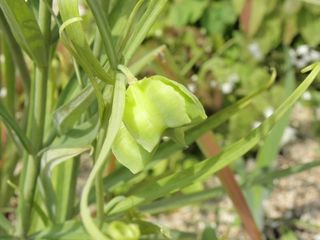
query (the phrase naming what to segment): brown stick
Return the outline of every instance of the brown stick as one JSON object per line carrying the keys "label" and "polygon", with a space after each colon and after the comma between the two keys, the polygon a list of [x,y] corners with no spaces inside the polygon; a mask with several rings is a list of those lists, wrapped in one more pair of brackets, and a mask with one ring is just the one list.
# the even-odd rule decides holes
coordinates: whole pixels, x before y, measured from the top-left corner
{"label": "brown stick", "polygon": [[[243,223],[245,229],[247,233],[252,240],[262,240],[262,235],[259,230],[252,216],[251,212],[249,208],[242,192],[236,180],[232,171],[229,167],[225,167],[217,173],[219,178],[227,192]],[[197,142],[198,146],[206,157],[211,157],[217,155],[221,150],[219,146],[216,141],[212,132],[207,132],[198,139]]]}
{"label": "brown stick", "polygon": [[245,34],[248,36],[249,36],[250,32],[250,20],[251,16],[252,0],[246,0],[246,1],[242,10],[240,17],[240,26]]}

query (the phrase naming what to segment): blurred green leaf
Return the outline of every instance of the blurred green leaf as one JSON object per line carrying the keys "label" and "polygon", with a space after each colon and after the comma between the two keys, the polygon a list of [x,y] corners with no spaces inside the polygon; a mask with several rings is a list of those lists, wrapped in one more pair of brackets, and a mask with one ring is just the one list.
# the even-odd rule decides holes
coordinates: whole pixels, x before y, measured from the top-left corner
{"label": "blurred green leaf", "polygon": [[22,144],[26,151],[32,155],[35,154],[32,144],[25,134],[16,121],[10,114],[2,104],[0,100],[0,121],[1,119],[7,128],[9,130],[13,131],[14,135],[18,138],[20,143]]}
{"label": "blurred green leaf", "polygon": [[82,90],[78,95],[65,105],[59,107],[54,113],[53,117],[55,125],[58,130],[61,134],[65,133],[71,129],[80,118],[84,111],[86,111],[96,98],[94,94],[94,88],[90,86],[88,86]]}
{"label": "blurred green leaf", "polygon": [[201,240],[218,240],[218,237],[217,237],[215,229],[214,229],[211,227],[207,226],[203,231],[202,233]]}
{"label": "blurred green leaf", "polygon": [[251,2],[251,6],[249,14],[249,31],[248,33],[250,37],[253,37],[259,29],[264,29],[261,26],[262,23],[267,11],[269,2],[268,0],[256,0],[252,1],[249,2]]}
{"label": "blurred green leaf", "polygon": [[294,232],[290,230],[288,231],[281,236],[280,240],[298,240],[298,239]]}
{"label": "blurred green leaf", "polygon": [[0,0],[0,6],[4,14],[11,29],[13,34],[20,45],[28,54],[34,61],[38,66],[42,67],[48,65],[48,59],[46,55],[46,49],[50,46],[46,46],[45,40],[41,32],[38,24],[34,15],[32,11],[24,0],[14,0],[16,1],[8,0]]}
{"label": "blurred green leaf", "polygon": [[233,24],[236,20],[236,14],[233,9],[230,1],[220,1],[216,2],[212,2],[206,10],[201,20],[203,26],[209,33],[213,35],[216,34],[224,34],[227,29],[227,27]]}
{"label": "blurred green leaf", "polygon": [[56,138],[50,146],[52,148],[70,147],[71,148],[79,146],[90,145],[96,138],[100,127],[99,120],[97,115],[95,115],[87,121],[75,126],[66,133],[60,137]]}
{"label": "blurred green leaf", "polygon": [[309,45],[313,47],[317,46],[320,42],[320,34],[315,34],[315,31],[318,31],[320,28],[320,19],[318,15],[315,15],[303,8],[299,13],[298,17],[298,21],[299,31],[300,31],[303,38],[308,44]]}
{"label": "blurred green leaf", "polygon": [[168,20],[167,20],[169,25],[173,25],[179,27],[186,25],[190,23],[192,24],[199,20],[202,15],[208,4],[208,0],[175,0],[173,4],[171,5]]}
{"label": "blurred green leaf", "polygon": [[259,46],[261,53],[265,55],[272,49],[277,47],[280,44],[282,31],[282,27],[281,18],[279,17],[270,17],[265,20],[262,24],[260,29],[259,30],[256,34],[254,38],[257,42]]}
{"label": "blurred green leaf", "polygon": [[6,232],[8,234],[13,234],[14,230],[13,226],[11,224],[7,218],[0,212],[0,228]]}
{"label": "blurred green leaf", "polygon": [[[44,150],[41,159],[41,165],[42,163],[40,174],[40,190],[48,211],[48,213],[52,221],[55,222],[57,207],[57,197],[51,180],[51,176],[53,169],[63,162],[81,154],[82,153],[93,149],[91,146],[80,146],[76,148],[51,148]],[[60,198],[65,196],[59,196]]]}

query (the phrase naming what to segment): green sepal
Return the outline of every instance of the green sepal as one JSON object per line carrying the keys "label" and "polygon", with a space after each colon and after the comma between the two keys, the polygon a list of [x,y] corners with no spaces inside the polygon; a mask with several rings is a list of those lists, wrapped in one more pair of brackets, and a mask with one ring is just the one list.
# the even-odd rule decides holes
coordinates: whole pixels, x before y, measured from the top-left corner
{"label": "green sepal", "polygon": [[185,110],[191,120],[191,124],[195,124],[202,121],[207,118],[206,114],[203,107],[201,103],[196,96],[189,91],[186,87],[179,83],[171,80],[165,77],[157,75],[148,78],[150,82],[156,80],[160,81],[173,88],[182,96],[184,97],[185,103]]}
{"label": "green sepal", "polygon": [[153,150],[159,142],[163,133],[166,128],[165,122],[163,120],[160,112],[156,107],[153,102],[149,100],[149,99],[141,87],[144,80],[136,82],[127,89],[126,97],[126,101],[124,114],[123,121],[127,128],[131,134],[142,147],[149,152]]}
{"label": "green sepal", "polygon": [[154,103],[155,107],[158,109],[161,114],[161,116],[167,127],[173,128],[182,126],[191,123],[191,120],[188,115],[186,111],[186,105],[184,97],[170,85],[165,82],[157,76],[153,77],[147,79],[141,80],[141,85],[142,89],[146,94],[150,101]]}
{"label": "green sepal", "polygon": [[135,139],[131,135],[124,125],[123,123],[119,130],[112,147],[112,151],[118,161],[127,168],[133,173],[135,174],[141,171],[149,160],[151,159],[152,153],[150,153],[137,143]]}

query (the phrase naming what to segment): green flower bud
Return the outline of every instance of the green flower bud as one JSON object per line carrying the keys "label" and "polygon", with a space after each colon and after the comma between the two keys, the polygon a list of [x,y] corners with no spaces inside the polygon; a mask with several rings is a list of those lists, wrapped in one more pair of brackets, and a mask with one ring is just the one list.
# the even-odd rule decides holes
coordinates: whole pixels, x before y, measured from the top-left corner
{"label": "green flower bud", "polygon": [[134,173],[141,171],[148,160],[152,155],[159,143],[163,135],[167,135],[179,143],[184,144],[184,131],[189,127],[198,123],[207,117],[202,106],[198,99],[182,85],[178,83],[161,76],[154,76],[135,82],[129,86],[126,92],[126,100],[123,121],[124,125],[120,130],[113,145],[113,152],[118,160]]}
{"label": "green flower bud", "polygon": [[149,78],[146,78],[131,85],[128,89],[126,95],[126,104],[123,121],[131,135],[137,140],[137,142],[149,152],[151,152],[159,142],[165,130],[169,128],[174,128],[191,125],[195,124],[205,119],[206,115],[202,106],[198,99],[192,94],[182,85],[161,76],[154,76]]}

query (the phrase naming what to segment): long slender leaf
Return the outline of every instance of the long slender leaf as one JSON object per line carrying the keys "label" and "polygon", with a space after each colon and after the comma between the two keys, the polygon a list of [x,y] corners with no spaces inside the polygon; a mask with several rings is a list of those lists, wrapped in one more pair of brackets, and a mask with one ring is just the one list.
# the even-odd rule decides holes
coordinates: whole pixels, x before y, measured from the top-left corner
{"label": "long slender leaf", "polygon": [[5,217],[1,212],[0,214],[0,228],[1,228],[8,234],[12,234],[14,230],[13,226],[11,224],[7,218],[5,218]]}
{"label": "long slender leaf", "polygon": [[[199,203],[200,201],[204,201],[218,197],[222,195],[225,191],[221,186],[210,189],[204,191],[187,194],[182,195],[172,196],[144,205],[139,208],[142,211],[152,214],[158,213],[178,208],[183,206],[188,205],[195,203]],[[302,164],[278,170],[274,170],[257,175],[253,174],[249,175],[244,183],[240,184],[242,189],[249,189],[254,186],[261,185],[267,185],[271,183],[275,180],[287,177],[320,166],[320,160]]]}
{"label": "long slender leaf", "polygon": [[71,159],[76,156],[80,155],[82,153],[91,149],[91,146],[83,146],[85,147],[72,148],[68,148],[48,149],[42,154],[41,163],[42,164],[40,174],[40,191],[45,202],[49,214],[52,221],[55,222],[57,206],[57,197],[53,185],[51,181],[51,174],[54,168],[65,161]]}
{"label": "long slender leaf", "polygon": [[115,83],[114,94],[113,99],[112,110],[107,131],[107,135],[105,140],[102,146],[101,151],[85,185],[83,191],[80,204],[80,210],[84,225],[86,229],[92,237],[100,239],[108,239],[99,229],[95,224],[92,218],[91,219],[90,211],[88,207],[88,199],[91,187],[96,177],[101,170],[104,165],[108,155],[110,154],[111,147],[114,140],[121,126],[125,103],[125,87],[126,83],[125,79],[123,75],[119,73],[117,76],[117,79]]}
{"label": "long slender leaf", "polygon": [[82,90],[78,95],[69,102],[66,104],[58,108],[55,112],[53,118],[54,116],[54,122],[56,126],[56,127],[60,133],[65,133],[73,127],[75,123],[79,120],[82,113],[92,104],[95,99],[94,90],[91,86],[88,86]]}
{"label": "long slender leaf", "polygon": [[[78,0],[71,0],[67,1],[63,0],[59,0],[58,3],[60,11],[61,16],[64,22],[63,29],[64,27],[68,38],[71,42],[75,51],[71,52],[74,54],[77,60],[79,60],[82,66],[93,75],[106,82],[107,83],[113,83],[114,81],[113,77],[106,71],[103,68],[93,54],[85,37],[85,34],[82,27],[81,22],[77,20],[77,19],[81,19],[78,8]],[[72,21],[74,18],[77,21]],[[60,32],[62,31],[60,28]]]}
{"label": "long slender leaf", "polygon": [[0,101],[0,118],[9,130],[12,130],[14,133],[18,138],[20,142],[24,147],[27,152],[32,155],[36,154],[35,153],[35,151],[30,141],[19,126],[16,121],[7,111]]}
{"label": "long slender leaf", "polygon": [[92,11],[96,21],[102,40],[104,44],[105,49],[108,56],[109,62],[113,69],[116,69],[118,64],[118,59],[112,37],[108,19],[100,4],[100,2],[96,0],[87,0],[87,2]]}
{"label": "long slender leaf", "polygon": [[159,15],[165,6],[167,2],[167,0],[151,0],[147,9],[139,22],[136,26],[135,30],[127,42],[126,46],[124,50],[125,63],[128,63],[134,53],[139,45],[140,45],[153,25]]}
{"label": "long slender leaf", "polygon": [[[256,172],[260,172],[261,170],[267,168],[272,169],[274,161],[279,151],[283,134],[290,121],[291,109],[283,116],[283,118],[276,123],[274,127],[270,133],[266,138],[263,145],[260,147],[257,155]],[[246,191],[246,195],[251,207],[252,212],[258,224],[261,229],[263,228],[264,212],[262,206],[263,199],[267,197],[269,190],[263,186],[255,186],[255,187]],[[285,92],[285,96],[289,96],[293,91],[295,86],[295,81],[294,70],[287,50],[286,72],[284,82]]]}

